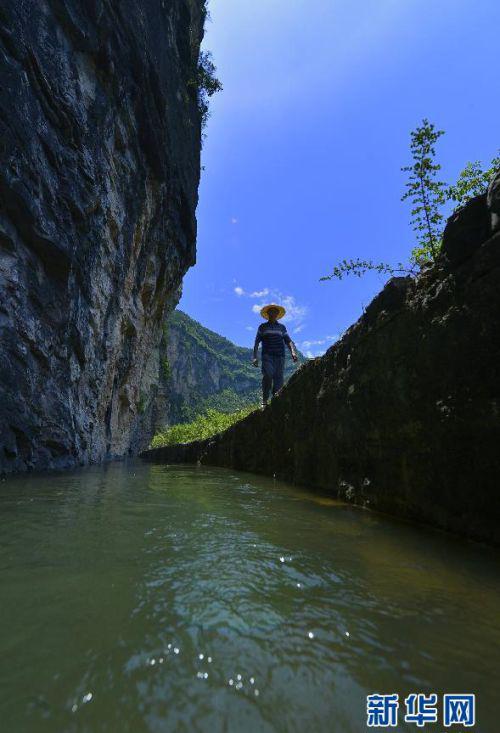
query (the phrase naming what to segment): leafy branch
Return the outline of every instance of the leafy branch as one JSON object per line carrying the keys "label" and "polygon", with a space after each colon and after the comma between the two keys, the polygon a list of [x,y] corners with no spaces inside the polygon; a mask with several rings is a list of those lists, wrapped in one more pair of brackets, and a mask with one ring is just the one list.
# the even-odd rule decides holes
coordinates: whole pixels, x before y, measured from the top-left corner
{"label": "leafy branch", "polygon": [[375,271],[381,274],[387,274],[393,276],[397,274],[413,274],[415,270],[400,263],[399,262],[397,268],[386,263],[375,263],[371,260],[363,260],[359,259],[342,260],[338,265],[334,266],[333,270],[331,274],[320,278],[320,281],[326,280],[337,279],[342,280],[345,275],[352,275],[360,277],[368,271]]}
{"label": "leafy branch", "polygon": [[437,179],[437,174],[441,167],[435,160],[435,145],[444,132],[436,127],[425,118],[421,125],[411,132],[411,143],[410,148],[413,159],[412,165],[405,166],[401,170],[409,173],[408,181],[405,185],[406,190],[401,200],[411,199],[413,206],[411,213],[411,222],[417,241],[411,252],[408,267],[400,262],[397,267],[383,262],[357,259],[343,260],[334,267],[331,274],[320,278],[320,280],[342,279],[345,275],[354,275],[360,277],[369,271],[390,275],[403,274],[415,275],[418,269],[435,261],[441,249],[444,217],[440,209],[451,201],[455,204],[454,211],[464,205],[472,198],[486,192],[489,183],[500,168],[500,152],[492,159],[488,168],[483,171],[480,161],[469,162],[461,172],[456,183],[450,186]]}
{"label": "leafy branch", "polygon": [[469,162],[459,175],[457,182],[447,188],[446,193],[447,198],[455,203],[455,210],[466,204],[468,200],[478,195],[485,193],[489,183],[500,167],[500,154],[493,158],[488,169],[483,172],[480,161]]}

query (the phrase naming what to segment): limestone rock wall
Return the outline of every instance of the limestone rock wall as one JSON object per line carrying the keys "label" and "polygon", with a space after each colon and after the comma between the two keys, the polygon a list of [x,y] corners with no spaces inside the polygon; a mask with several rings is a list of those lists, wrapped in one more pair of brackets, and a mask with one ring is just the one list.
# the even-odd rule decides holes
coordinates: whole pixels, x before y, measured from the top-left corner
{"label": "limestone rock wall", "polygon": [[264,411],[258,411],[211,440],[150,451],[144,457],[155,461],[194,461],[262,473],[331,492],[336,497],[387,513],[424,522],[474,538],[500,544],[500,234],[492,187],[488,196],[477,197],[448,221],[439,263],[416,278],[393,278],[375,299],[357,323],[322,357],[305,364]]}
{"label": "limestone rock wall", "polygon": [[200,127],[195,78],[204,18],[203,0],[28,0],[5,0],[0,9],[0,472],[68,466],[136,452],[149,440],[159,365],[159,343],[166,308],[174,308],[183,274],[195,260],[197,190],[199,179]]}
{"label": "limestone rock wall", "polygon": [[[209,331],[183,313],[175,311],[165,324],[165,337],[160,346],[163,367],[160,371],[160,383],[157,401],[157,427],[161,428],[167,425],[189,420],[204,409],[208,397],[219,395],[224,390],[230,390],[236,396],[241,395],[243,400],[246,395],[255,391],[259,382],[258,374],[253,374],[250,364],[251,350],[231,344],[217,334]],[[234,351],[227,356],[217,344],[217,338],[226,348],[226,353],[231,346]],[[203,337],[207,332],[214,337],[215,344],[208,343]],[[194,335],[186,326],[186,321],[194,329]]]}

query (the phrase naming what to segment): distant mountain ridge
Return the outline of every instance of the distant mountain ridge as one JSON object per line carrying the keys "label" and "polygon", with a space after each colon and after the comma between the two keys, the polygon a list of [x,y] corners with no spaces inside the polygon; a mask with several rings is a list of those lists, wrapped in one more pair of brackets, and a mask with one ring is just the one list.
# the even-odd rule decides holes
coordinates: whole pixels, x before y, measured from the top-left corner
{"label": "distant mountain ridge", "polygon": [[[165,323],[162,341],[160,346],[161,368],[158,396],[156,402],[156,427],[189,421],[210,407],[225,412],[231,412],[260,400],[261,370],[251,365],[252,349],[239,346],[196,321],[180,310],[174,310]],[[285,370],[285,380],[295,371],[296,367],[287,354]],[[299,364],[306,360],[299,351]]]}

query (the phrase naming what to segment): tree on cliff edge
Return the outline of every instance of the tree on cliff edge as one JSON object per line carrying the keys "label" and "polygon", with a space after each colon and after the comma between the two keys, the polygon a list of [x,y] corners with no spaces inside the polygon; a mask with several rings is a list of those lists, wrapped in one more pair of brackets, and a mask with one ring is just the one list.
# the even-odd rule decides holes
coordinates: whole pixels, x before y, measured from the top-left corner
{"label": "tree on cliff edge", "polygon": [[401,200],[411,199],[413,206],[411,213],[411,223],[416,235],[417,242],[411,252],[408,265],[401,263],[395,266],[388,263],[357,259],[343,260],[333,267],[331,274],[320,278],[320,280],[342,279],[346,275],[352,274],[360,277],[369,271],[390,275],[403,274],[416,274],[420,268],[435,261],[441,248],[444,217],[440,208],[452,201],[455,205],[454,210],[466,204],[472,197],[485,193],[489,183],[500,167],[500,156],[494,157],[487,169],[483,170],[480,161],[469,162],[461,172],[456,183],[448,186],[435,178],[441,167],[435,160],[435,145],[444,132],[437,129],[425,118],[421,125],[411,132],[411,143],[410,147],[413,159],[412,165],[405,166],[401,170],[410,173],[405,192]]}
{"label": "tree on cliff edge", "polygon": [[410,174],[402,200],[410,199],[414,205],[411,211],[412,221],[412,226],[417,238],[417,245],[413,248],[410,259],[415,265],[421,265],[430,261],[434,261],[441,247],[443,216],[440,211],[440,207],[446,202],[445,183],[436,179],[436,174],[441,169],[441,165],[434,162],[435,156],[435,144],[445,132],[437,129],[425,118],[421,125],[411,132],[411,150],[414,163],[401,169]]}

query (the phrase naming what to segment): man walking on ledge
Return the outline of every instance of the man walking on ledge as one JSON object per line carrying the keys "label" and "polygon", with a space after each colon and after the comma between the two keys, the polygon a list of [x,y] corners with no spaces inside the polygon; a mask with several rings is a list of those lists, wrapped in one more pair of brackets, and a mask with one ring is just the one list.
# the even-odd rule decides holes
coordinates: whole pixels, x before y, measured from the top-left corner
{"label": "man walking on ledge", "polygon": [[258,351],[259,343],[262,342],[262,389],[263,395],[262,408],[267,405],[271,388],[273,396],[282,388],[284,379],[285,343],[289,349],[294,363],[298,359],[294,344],[287,332],[286,327],[277,321],[285,315],[285,308],[275,304],[268,304],[261,309],[260,314],[268,321],[259,325],[254,345],[253,365],[258,367]]}

